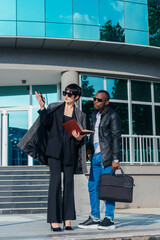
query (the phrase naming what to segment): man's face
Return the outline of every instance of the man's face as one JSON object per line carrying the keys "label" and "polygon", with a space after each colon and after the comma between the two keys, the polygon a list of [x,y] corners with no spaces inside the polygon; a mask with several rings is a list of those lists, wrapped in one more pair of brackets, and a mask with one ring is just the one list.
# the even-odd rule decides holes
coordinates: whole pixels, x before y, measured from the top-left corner
{"label": "man's face", "polygon": [[109,100],[106,100],[106,94],[104,93],[98,93],[95,95],[94,108],[94,109],[99,110],[97,111],[103,112],[105,108],[109,103]]}

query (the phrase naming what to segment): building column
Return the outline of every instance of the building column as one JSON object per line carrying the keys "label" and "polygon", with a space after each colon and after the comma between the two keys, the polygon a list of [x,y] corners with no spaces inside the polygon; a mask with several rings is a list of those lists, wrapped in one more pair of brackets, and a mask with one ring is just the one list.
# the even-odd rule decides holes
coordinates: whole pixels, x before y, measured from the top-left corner
{"label": "building column", "polygon": [[[65,87],[70,84],[72,83],[79,84],[79,76],[78,72],[72,71],[66,71],[68,72],[63,72],[61,76],[61,91],[64,91]],[[62,99],[63,101],[63,97],[62,95]]]}

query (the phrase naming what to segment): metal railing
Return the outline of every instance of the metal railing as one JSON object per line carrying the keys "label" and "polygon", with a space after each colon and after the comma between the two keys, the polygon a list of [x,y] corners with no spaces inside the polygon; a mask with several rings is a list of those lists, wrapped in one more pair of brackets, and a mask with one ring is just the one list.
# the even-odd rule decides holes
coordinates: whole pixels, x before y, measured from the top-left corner
{"label": "metal railing", "polygon": [[122,161],[123,163],[134,164],[142,164],[140,165],[147,164],[156,164],[156,165],[160,164],[160,136],[155,136],[133,135],[122,135]]}

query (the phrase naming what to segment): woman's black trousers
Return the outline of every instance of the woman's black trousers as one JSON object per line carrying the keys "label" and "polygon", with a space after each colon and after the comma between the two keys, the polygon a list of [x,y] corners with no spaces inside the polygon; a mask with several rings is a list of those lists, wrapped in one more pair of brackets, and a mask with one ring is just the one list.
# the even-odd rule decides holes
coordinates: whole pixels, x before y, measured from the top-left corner
{"label": "woman's black trousers", "polygon": [[58,159],[53,158],[49,158],[48,160],[50,172],[50,181],[48,199],[48,205],[47,222],[50,223],[56,222],[58,223],[62,223],[62,221],[69,220],[75,220],[76,218],[75,213],[74,192],[74,165],[63,165],[63,188],[62,190],[61,183],[61,174],[62,164],[60,160]]}

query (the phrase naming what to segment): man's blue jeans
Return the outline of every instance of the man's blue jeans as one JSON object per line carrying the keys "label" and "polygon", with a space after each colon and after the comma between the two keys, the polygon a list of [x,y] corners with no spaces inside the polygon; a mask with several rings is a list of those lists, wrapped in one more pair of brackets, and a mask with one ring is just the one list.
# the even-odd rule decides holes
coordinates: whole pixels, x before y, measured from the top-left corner
{"label": "man's blue jeans", "polygon": [[[101,153],[97,153],[99,154],[94,154],[91,165],[89,180],[88,185],[90,197],[91,213],[91,217],[94,218],[100,219],[100,201],[98,197],[99,191],[99,184],[100,176],[105,173],[110,173],[112,169],[112,166],[105,167],[105,168],[102,166]],[[105,201],[106,210],[105,211],[105,217],[107,217],[111,219],[112,220],[114,220],[114,214],[115,206],[115,202]]]}

